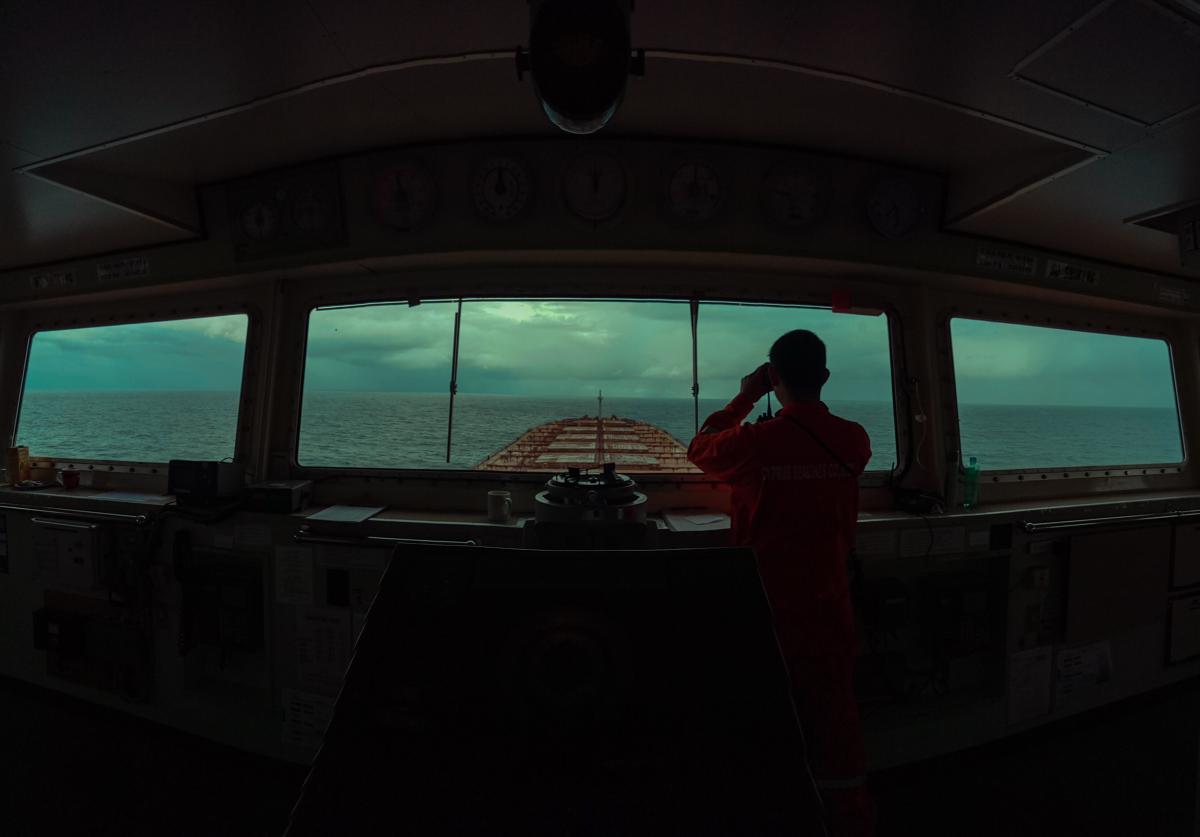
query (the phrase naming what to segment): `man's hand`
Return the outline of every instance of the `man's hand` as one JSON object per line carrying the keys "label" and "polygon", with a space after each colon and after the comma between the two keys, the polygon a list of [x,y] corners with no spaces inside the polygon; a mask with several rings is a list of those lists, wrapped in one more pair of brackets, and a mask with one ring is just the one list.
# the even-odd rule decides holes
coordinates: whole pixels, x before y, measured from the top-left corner
{"label": "man's hand", "polygon": [[740,394],[753,401],[757,401],[769,392],[772,388],[768,371],[770,363],[765,363],[741,379]]}

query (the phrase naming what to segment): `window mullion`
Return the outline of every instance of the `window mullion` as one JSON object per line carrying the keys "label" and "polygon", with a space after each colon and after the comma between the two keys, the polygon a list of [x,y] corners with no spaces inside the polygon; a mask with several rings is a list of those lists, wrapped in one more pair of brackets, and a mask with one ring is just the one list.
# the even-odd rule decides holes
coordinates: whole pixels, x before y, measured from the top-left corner
{"label": "window mullion", "polygon": [[698,400],[699,390],[698,367],[698,299],[694,298],[689,301],[691,326],[692,360],[692,392],[694,411],[694,435],[699,433],[699,405]]}
{"label": "window mullion", "polygon": [[462,309],[462,298],[457,301],[457,308],[454,320],[451,376],[449,384],[449,397],[448,420],[446,447],[446,462],[449,463],[451,459],[453,423],[454,404],[457,391],[457,377]]}

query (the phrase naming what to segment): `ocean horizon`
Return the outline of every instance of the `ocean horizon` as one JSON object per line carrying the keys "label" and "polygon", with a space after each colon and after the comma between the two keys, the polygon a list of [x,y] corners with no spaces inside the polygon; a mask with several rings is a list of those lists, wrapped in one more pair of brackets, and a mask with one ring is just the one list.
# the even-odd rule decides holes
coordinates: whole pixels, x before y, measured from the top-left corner
{"label": "ocean horizon", "polygon": [[[534,426],[547,421],[596,414],[597,397],[538,397],[504,394],[459,393],[455,399],[451,460],[446,462],[448,393],[323,390],[304,393],[298,454],[300,464],[321,467],[469,469]],[[30,390],[24,396],[16,440],[36,455],[160,462],[170,459],[223,459],[233,455],[239,393],[219,390]],[[975,456],[983,469],[1083,467],[1124,464],[1171,464],[1183,459],[1178,420],[1174,408],[961,404],[959,408],[964,457]],[[686,446],[695,429],[693,399],[604,396],[603,413],[658,425]],[[887,471],[897,462],[892,402],[829,400],[831,412],[864,425],[872,441],[873,455],[867,470]],[[726,399],[700,398],[700,421],[726,403]],[[766,408],[763,401],[749,420]]]}

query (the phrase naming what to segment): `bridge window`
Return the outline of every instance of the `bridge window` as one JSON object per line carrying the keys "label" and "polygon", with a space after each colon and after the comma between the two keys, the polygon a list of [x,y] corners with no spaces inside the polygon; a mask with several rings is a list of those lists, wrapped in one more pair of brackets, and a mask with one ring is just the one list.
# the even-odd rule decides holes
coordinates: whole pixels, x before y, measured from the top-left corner
{"label": "bridge window", "polygon": [[448,425],[448,386],[451,374],[456,303],[429,301],[413,306],[403,303],[314,309],[310,314],[299,441],[298,461],[307,466],[374,468],[444,468]]}
{"label": "bridge window", "polygon": [[235,450],[248,317],[241,314],[200,318],[36,332],[31,341],[16,437],[17,444],[28,446],[33,456],[72,459],[162,462],[175,458],[212,460],[233,457]]}
{"label": "bridge window", "polygon": [[[772,341],[788,331],[801,328],[815,332],[826,345],[830,377],[821,397],[834,414],[860,423],[870,435],[873,453],[868,470],[887,470],[898,464],[888,323],[886,317],[836,313],[828,309],[793,306],[703,303],[699,307],[697,340],[701,389],[700,419],[724,405],[738,390],[741,377],[765,361]],[[751,414],[751,420],[766,411],[767,398],[762,399]],[[772,398],[772,409],[777,410],[780,405]]]}
{"label": "bridge window", "polygon": [[1184,459],[1170,352],[1165,340],[998,322],[956,318],[950,321],[963,460],[974,456],[983,470],[1056,469],[1084,467],[1175,464]]}
{"label": "bridge window", "polygon": [[[571,465],[589,466],[612,460],[629,472],[693,471],[682,455],[694,429],[689,309],[687,302],[520,299],[478,299],[457,301],[315,309],[311,314],[299,459],[303,465],[378,468],[439,468],[558,472]],[[454,363],[455,316],[459,317],[457,367]],[[449,393],[452,376],[457,390],[452,400]]]}
{"label": "bridge window", "polygon": [[[772,339],[792,328],[813,328],[827,341],[833,377],[826,394],[832,409],[865,425],[875,440],[875,467],[885,469],[896,461],[887,321],[882,317],[858,317],[793,306],[699,303],[694,333],[691,304],[685,300],[543,299],[467,299],[316,308],[311,313],[297,461],[304,466],[554,472],[612,461],[623,471],[634,473],[697,473],[684,454],[699,421],[734,396],[741,376],[764,360]],[[698,365],[693,369],[693,335],[698,341]],[[694,398],[693,385],[698,378],[701,398]]]}

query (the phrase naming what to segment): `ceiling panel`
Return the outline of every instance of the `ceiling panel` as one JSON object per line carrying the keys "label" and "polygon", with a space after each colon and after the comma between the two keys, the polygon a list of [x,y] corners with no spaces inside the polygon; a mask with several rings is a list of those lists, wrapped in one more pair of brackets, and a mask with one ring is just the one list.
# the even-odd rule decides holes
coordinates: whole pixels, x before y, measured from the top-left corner
{"label": "ceiling panel", "polygon": [[339,52],[306,4],[280,0],[258,0],[252,3],[211,2],[199,3],[76,0],[65,3],[9,3],[0,10],[0,30],[5,34],[0,59],[0,138],[45,158],[154,128],[347,70]]}
{"label": "ceiling panel", "polygon": [[[631,20],[635,47],[757,57],[814,66],[880,81],[984,110],[1109,150],[1141,138],[1138,129],[1081,106],[1064,105],[1062,100],[1009,78],[1018,62],[1095,5],[1096,0],[1007,0],[1003,3],[965,3],[960,0],[927,0],[905,3],[868,3],[839,0],[660,0],[638,4]],[[437,4],[367,0],[350,4],[329,0],[312,0],[313,7],[355,68],[402,61],[421,56],[510,48],[528,43],[528,6],[519,2],[484,4],[455,0]]]}
{"label": "ceiling panel", "polygon": [[1176,204],[1200,199],[1200,159],[1193,151],[1200,146],[1200,122],[1188,120],[1150,138],[1123,153],[1102,159],[965,222],[956,229],[1067,251],[1156,270],[1181,273],[1175,236],[1134,224],[1124,223],[1124,219]]}
{"label": "ceiling panel", "polygon": [[756,66],[648,60],[646,78],[631,81],[628,98],[612,124],[614,130],[637,134],[654,132],[668,135],[782,144],[841,153],[952,174],[988,166],[1000,159],[1013,160],[1063,148],[1058,143],[942,106],[917,99],[896,96],[876,88]]}
{"label": "ceiling panel", "polygon": [[0,146],[0,266],[5,268],[60,260],[119,249],[163,243],[187,237],[184,233],[141,218],[87,196],[29,176],[12,172],[13,167],[32,161],[30,156],[5,145]]}
{"label": "ceiling panel", "polygon": [[790,61],[858,76],[952,101],[1108,150],[1141,139],[1141,129],[1030,87],[1008,76],[1018,62],[1096,4],[1096,0],[1010,0],[988,3],[936,0],[885,3],[838,0],[711,0],[700,5],[692,0],[661,0],[653,4],[640,4],[634,16],[635,45],[745,55]]}
{"label": "ceiling panel", "polygon": [[[557,134],[540,111],[528,84],[503,71],[504,60],[418,68],[361,77],[338,84],[318,87],[299,95],[270,101],[261,106],[117,145],[71,159],[71,166],[86,166],[106,173],[192,184],[232,178],[270,168],[382,146],[488,136]],[[54,163],[46,171],[53,174]]]}
{"label": "ceiling panel", "polygon": [[[919,0],[881,4],[840,0],[657,0],[639,4],[633,18],[635,46],[669,51],[673,57],[650,58],[645,78],[631,80],[629,98],[606,134],[751,141],[831,150],[949,173],[952,203],[969,210],[1078,163],[1081,144],[1117,153],[978,214],[963,229],[1150,266],[1169,266],[1172,243],[1127,230],[1121,218],[1196,196],[1191,138],[1172,130],[1149,137],[1143,127],[1015,80],[1011,74],[1021,61],[1095,6],[1097,0],[1010,0],[1004,3]],[[0,0],[0,137],[9,167],[89,148],[72,162],[75,184],[136,176],[139,194],[187,194],[185,187],[318,157],[410,142],[553,134],[533,99],[530,83],[517,83],[511,59],[376,72],[348,79],[344,73],[424,56],[508,50],[527,41],[528,4],[370,0],[341,4],[331,0],[181,3],[72,0],[52,4]],[[158,242],[172,233],[113,207],[26,177],[0,176],[0,249],[7,264]],[[775,68],[678,60],[686,53],[753,56],[878,83],[877,87]],[[1177,69],[1192,59],[1187,51],[1164,63]],[[1005,120],[1036,128],[1042,135],[1016,129]],[[135,135],[131,142],[91,148]],[[962,105],[957,111],[929,99]]]}
{"label": "ceiling panel", "polygon": [[1159,4],[1142,0],[1116,0],[1068,29],[1019,69],[1020,76],[1086,103],[1093,104],[1147,125],[1164,121],[1200,103],[1200,39],[1172,13]]}
{"label": "ceiling panel", "polygon": [[528,43],[529,5],[522,0],[482,3],[477,0],[356,0],[308,0],[317,16],[355,69],[407,60],[417,57],[514,48]]}
{"label": "ceiling panel", "polygon": [[[1047,156],[1079,152],[1054,142],[936,104],[891,95],[873,88],[762,67],[713,64],[651,58],[646,77],[632,80],[624,105],[606,132],[610,135],[656,135],[766,143],[822,149],[953,174],[1003,166],[1012,176],[1044,174]],[[381,146],[488,136],[556,135],[540,111],[529,84],[506,72],[507,58],[367,75],[235,113],[72,158],[70,166],[184,184],[226,179],[270,167]],[[1033,169],[1020,170],[1025,159]]]}

